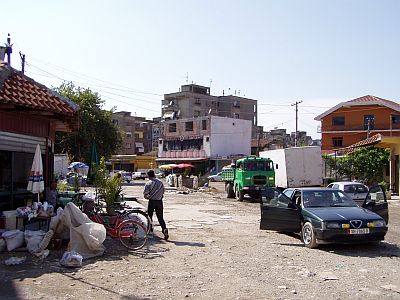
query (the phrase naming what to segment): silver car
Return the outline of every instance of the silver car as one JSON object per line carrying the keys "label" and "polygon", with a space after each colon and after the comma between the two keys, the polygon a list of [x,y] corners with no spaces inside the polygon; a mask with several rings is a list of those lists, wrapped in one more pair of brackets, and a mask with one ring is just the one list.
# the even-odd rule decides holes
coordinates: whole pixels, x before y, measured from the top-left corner
{"label": "silver car", "polygon": [[329,188],[333,188],[338,189],[343,191],[348,195],[358,204],[363,204],[364,200],[368,193],[368,187],[363,184],[358,182],[347,181],[343,181],[341,182],[334,182],[328,185],[327,187]]}

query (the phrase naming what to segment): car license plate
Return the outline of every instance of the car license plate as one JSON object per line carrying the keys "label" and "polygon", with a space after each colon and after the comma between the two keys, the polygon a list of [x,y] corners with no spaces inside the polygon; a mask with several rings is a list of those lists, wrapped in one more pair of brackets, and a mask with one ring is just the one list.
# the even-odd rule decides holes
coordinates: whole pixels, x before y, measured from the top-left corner
{"label": "car license plate", "polygon": [[360,229],[349,229],[349,234],[369,234],[370,230],[369,232],[369,228],[362,228]]}

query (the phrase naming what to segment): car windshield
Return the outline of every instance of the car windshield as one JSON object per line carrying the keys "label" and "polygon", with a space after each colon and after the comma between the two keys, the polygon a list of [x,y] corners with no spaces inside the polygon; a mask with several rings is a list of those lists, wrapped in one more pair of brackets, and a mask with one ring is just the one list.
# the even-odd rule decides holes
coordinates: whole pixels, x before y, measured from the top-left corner
{"label": "car windshield", "polygon": [[304,191],[302,199],[303,199],[303,203],[304,207],[308,208],[313,207],[357,207],[357,204],[348,196],[340,190],[313,190],[309,191]]}
{"label": "car windshield", "polygon": [[272,162],[272,161],[255,161],[249,160],[251,161],[246,161],[244,164],[244,169],[247,171],[270,171],[273,169]]}

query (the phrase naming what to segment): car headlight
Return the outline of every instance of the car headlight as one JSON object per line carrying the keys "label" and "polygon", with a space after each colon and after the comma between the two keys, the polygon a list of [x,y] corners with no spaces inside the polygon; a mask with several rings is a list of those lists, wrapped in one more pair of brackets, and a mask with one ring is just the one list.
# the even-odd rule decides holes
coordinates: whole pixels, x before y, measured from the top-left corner
{"label": "car headlight", "polygon": [[376,221],[368,222],[367,225],[369,227],[373,227],[371,228],[378,227],[385,227],[385,221],[383,220],[374,220]]}
{"label": "car headlight", "polygon": [[274,179],[274,177],[268,177],[269,182],[270,181],[273,181]]}
{"label": "car headlight", "polygon": [[326,222],[326,225],[325,225],[327,229],[337,229],[341,228],[340,224],[337,222]]}
{"label": "car headlight", "polygon": [[249,177],[246,177],[245,180],[251,180],[253,178]]}

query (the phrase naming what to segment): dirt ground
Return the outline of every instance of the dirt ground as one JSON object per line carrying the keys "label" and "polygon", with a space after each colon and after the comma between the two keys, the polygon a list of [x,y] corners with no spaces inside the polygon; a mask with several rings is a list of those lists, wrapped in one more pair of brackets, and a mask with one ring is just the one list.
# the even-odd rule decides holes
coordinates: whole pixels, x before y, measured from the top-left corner
{"label": "dirt ground", "polygon": [[[314,249],[305,249],[297,235],[287,235],[259,229],[260,211],[259,204],[248,201],[241,202],[225,198],[222,183],[211,183],[218,190],[213,192],[195,192],[187,194],[178,194],[172,191],[165,194],[165,218],[170,231],[170,241],[164,241],[158,225],[155,229],[155,235],[150,239],[146,248],[135,252],[129,252],[116,240],[106,239],[105,244],[107,249],[104,256],[84,261],[83,268],[69,269],[59,265],[63,250],[51,251],[50,255],[42,261],[24,252],[0,253],[0,299],[198,299],[400,299],[400,200],[390,201],[390,212],[389,231],[384,242],[364,245],[327,245]],[[124,188],[125,193],[143,200],[142,193],[144,181]],[[15,266],[7,266],[2,262],[12,256],[27,256],[26,263]]]}

